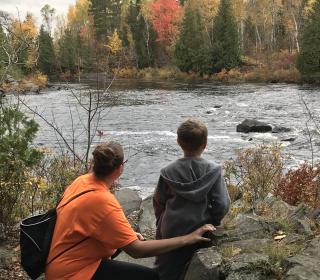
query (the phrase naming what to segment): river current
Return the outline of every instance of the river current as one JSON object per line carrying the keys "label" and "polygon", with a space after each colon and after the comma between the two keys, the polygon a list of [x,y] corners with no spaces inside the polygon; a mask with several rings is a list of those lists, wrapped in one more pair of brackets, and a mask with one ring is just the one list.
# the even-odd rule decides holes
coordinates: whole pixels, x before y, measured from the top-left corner
{"label": "river current", "polygon": [[[280,141],[285,147],[285,153],[290,154],[292,159],[289,165],[296,165],[306,160],[311,160],[313,151],[315,159],[320,157],[320,138],[302,100],[306,103],[317,124],[317,116],[320,116],[320,87],[280,84],[265,85],[255,84],[224,85],[200,84],[190,84],[167,82],[142,82],[126,80],[119,80],[114,82],[108,97],[112,102],[108,103],[98,128],[103,133],[95,137],[92,149],[99,142],[113,140],[118,141],[124,146],[126,155],[129,159],[120,181],[123,186],[138,188],[143,197],[152,193],[158,179],[160,169],[183,155],[176,143],[176,130],[180,123],[191,117],[197,117],[203,120],[207,125],[209,132],[208,146],[203,157],[221,164],[226,160],[234,158],[236,149],[252,146],[263,141],[269,142]],[[80,151],[84,150],[86,145],[83,126],[86,118],[85,113],[78,104],[71,91],[64,87],[57,89],[57,84],[54,88],[49,89],[38,95],[27,95],[23,97],[30,107],[35,108],[49,120],[54,122],[61,130],[67,139],[71,140],[74,129],[76,137],[75,147]],[[236,126],[246,118],[255,119],[271,124],[290,128],[291,132],[279,133],[255,133],[245,134],[236,132]],[[57,149],[64,146],[61,140],[53,130],[37,117],[34,118],[41,124],[35,145]],[[77,93],[80,85],[71,85]],[[312,135],[313,143],[311,150],[309,133]],[[73,115],[71,119],[70,110]]]}

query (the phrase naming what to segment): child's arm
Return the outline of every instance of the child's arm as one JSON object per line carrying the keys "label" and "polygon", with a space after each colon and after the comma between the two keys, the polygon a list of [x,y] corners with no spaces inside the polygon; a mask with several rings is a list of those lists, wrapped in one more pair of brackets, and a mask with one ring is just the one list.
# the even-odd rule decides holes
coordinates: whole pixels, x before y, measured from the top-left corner
{"label": "child's arm", "polygon": [[161,175],[158,182],[158,183],[153,196],[153,206],[156,218],[156,223],[158,226],[158,222],[162,214],[165,209],[165,205],[166,203],[167,197],[165,189],[166,189],[165,183]]}
{"label": "child's arm", "polygon": [[215,183],[211,192],[211,201],[208,202],[211,204],[211,214],[213,221],[213,225],[217,226],[220,225],[221,221],[226,214],[228,213],[230,206],[230,199],[228,191],[222,174],[222,168],[220,167],[218,171],[216,171],[220,173]]}

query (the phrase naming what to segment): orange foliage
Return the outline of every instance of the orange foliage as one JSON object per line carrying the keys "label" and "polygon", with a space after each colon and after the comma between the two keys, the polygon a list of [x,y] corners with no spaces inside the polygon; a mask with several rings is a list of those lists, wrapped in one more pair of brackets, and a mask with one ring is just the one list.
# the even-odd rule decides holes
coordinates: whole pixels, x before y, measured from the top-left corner
{"label": "orange foliage", "polygon": [[292,205],[297,205],[303,202],[313,207],[320,207],[320,163],[313,167],[309,163],[305,163],[295,170],[289,170],[285,177],[281,181],[279,185],[275,190],[275,194],[279,196],[286,202]]}
{"label": "orange foliage", "polygon": [[163,43],[167,45],[171,45],[174,41],[178,30],[178,26],[181,19],[182,14],[182,10],[177,0],[156,0],[150,3],[150,14],[153,25],[158,34],[158,41]]}

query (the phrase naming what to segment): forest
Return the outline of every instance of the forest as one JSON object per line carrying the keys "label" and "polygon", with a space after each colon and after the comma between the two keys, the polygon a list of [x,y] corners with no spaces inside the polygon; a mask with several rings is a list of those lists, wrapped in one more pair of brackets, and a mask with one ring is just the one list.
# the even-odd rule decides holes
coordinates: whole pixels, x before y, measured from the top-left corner
{"label": "forest", "polygon": [[39,28],[34,17],[30,12],[22,19],[2,11],[0,15],[0,72],[9,72],[19,77],[38,71],[49,76],[54,76],[64,80],[86,73],[104,72],[111,76],[128,77],[177,78],[188,76],[198,76],[204,78],[215,77],[223,81],[232,78],[248,81],[281,81],[296,82],[302,79],[317,81],[320,75],[320,0],[190,0],[186,1],[166,0],[115,0],[109,1],[91,0],[77,0],[75,5],[69,7],[66,16],[56,16],[54,6],[46,5],[41,8],[42,23]]}

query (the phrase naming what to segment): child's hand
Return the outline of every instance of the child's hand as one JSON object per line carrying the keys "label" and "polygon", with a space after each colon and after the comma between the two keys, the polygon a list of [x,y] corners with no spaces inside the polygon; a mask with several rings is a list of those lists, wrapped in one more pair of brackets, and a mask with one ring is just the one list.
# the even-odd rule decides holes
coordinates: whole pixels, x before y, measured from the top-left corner
{"label": "child's hand", "polygon": [[137,232],[136,233],[136,234],[139,240],[141,241],[145,241],[146,240],[143,236],[143,235]]}
{"label": "child's hand", "polygon": [[193,232],[188,235],[188,242],[190,245],[193,244],[205,241],[206,242],[210,242],[211,240],[210,238],[206,238],[204,235],[208,232],[208,233],[212,233],[215,229],[216,230],[214,226],[210,224],[207,224],[205,225]]}

